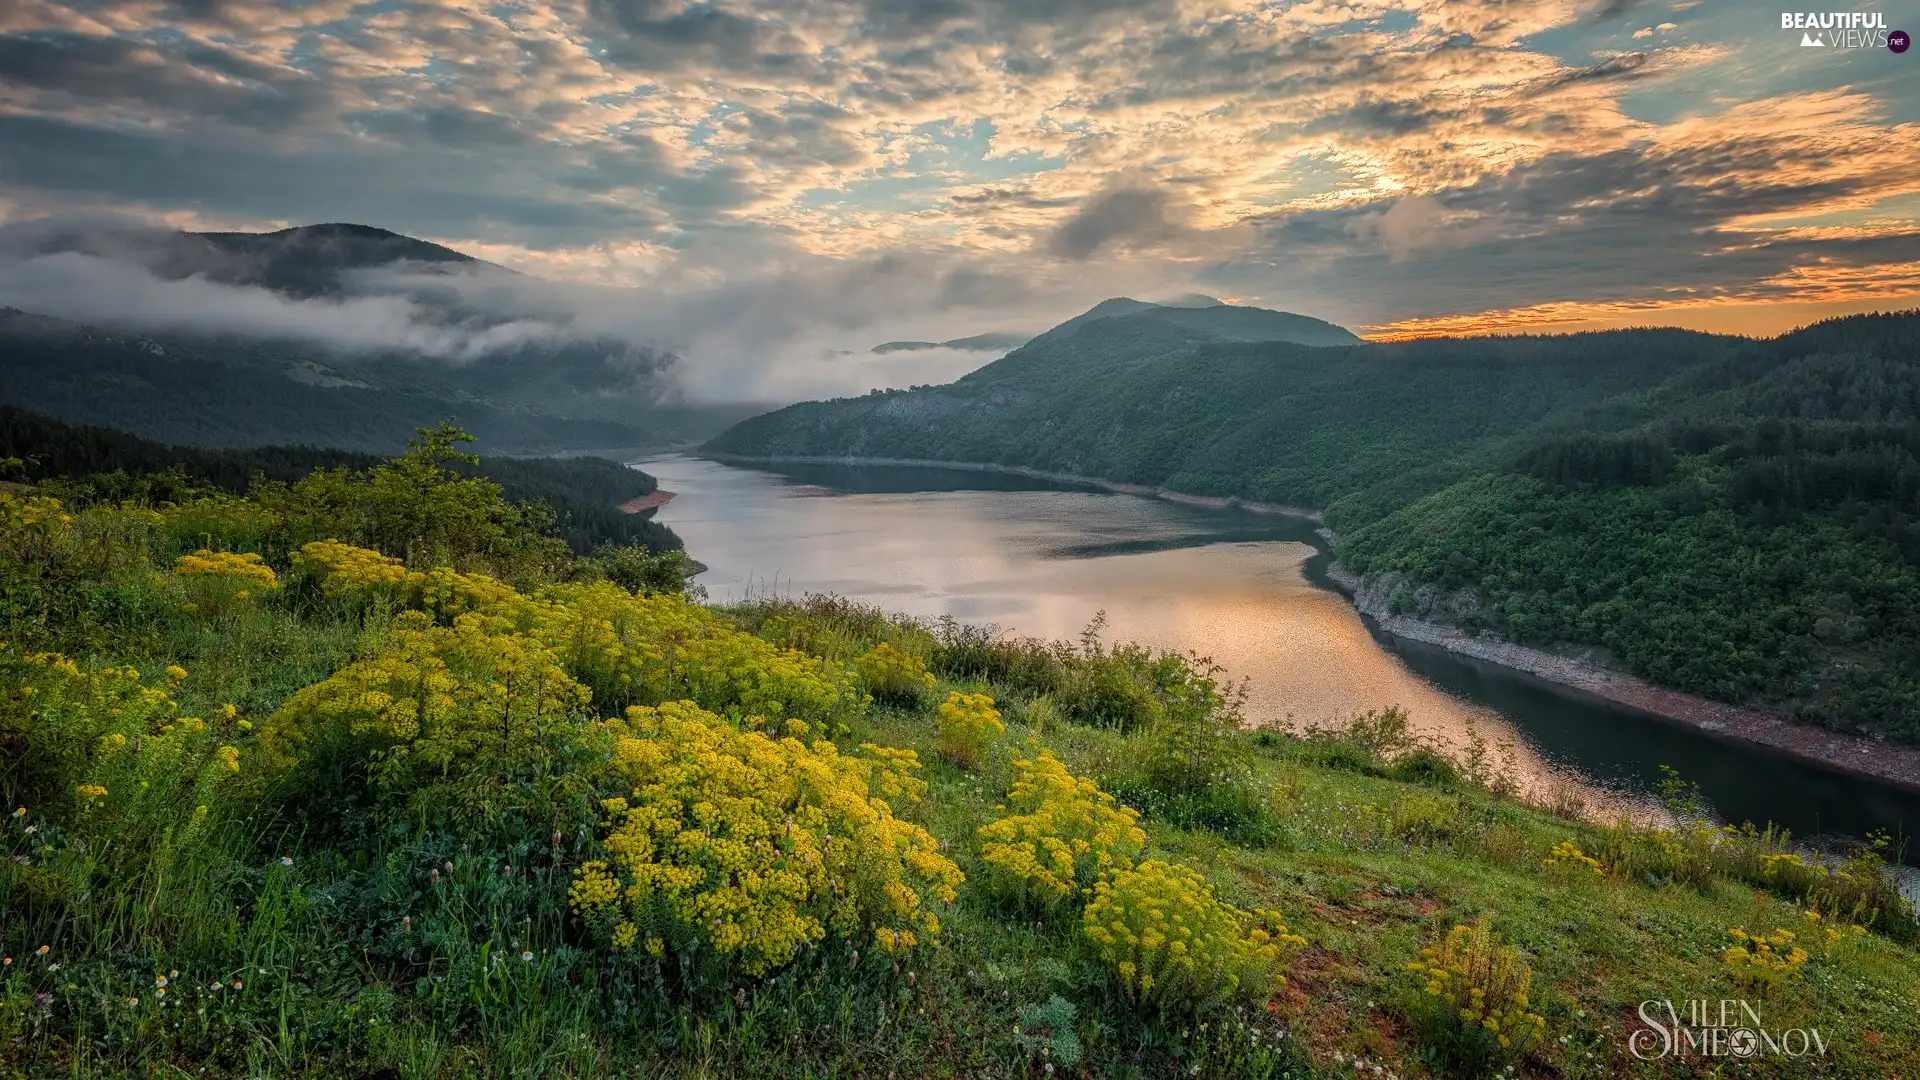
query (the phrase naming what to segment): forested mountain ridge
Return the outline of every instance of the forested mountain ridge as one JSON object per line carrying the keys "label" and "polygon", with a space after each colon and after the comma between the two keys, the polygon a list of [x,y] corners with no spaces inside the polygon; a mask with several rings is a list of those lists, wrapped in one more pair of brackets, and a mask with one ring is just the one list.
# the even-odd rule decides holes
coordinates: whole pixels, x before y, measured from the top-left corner
{"label": "forested mountain ridge", "polygon": [[1082,321],[1070,335],[1049,334],[949,386],[794,406],[739,425],[708,443],[710,450],[754,457],[791,455],[938,459],[1041,468],[1187,492],[1320,508],[1339,533],[1341,560],[1391,591],[1394,609],[1540,646],[1600,646],[1624,669],[1665,685],[1733,702],[1766,704],[1830,726],[1920,740],[1920,315],[1910,313],[1833,319],[1765,342],[1667,329],[1331,347],[1221,342],[1129,316]]}

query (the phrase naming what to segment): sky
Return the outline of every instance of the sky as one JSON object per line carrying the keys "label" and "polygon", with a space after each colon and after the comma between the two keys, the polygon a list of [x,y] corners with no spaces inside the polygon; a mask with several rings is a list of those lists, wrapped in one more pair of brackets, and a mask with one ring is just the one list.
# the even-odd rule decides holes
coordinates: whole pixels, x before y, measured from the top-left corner
{"label": "sky", "polygon": [[[560,284],[637,290],[646,312],[751,310],[772,316],[729,338],[736,352],[804,340],[799,366],[887,339],[1042,329],[1108,295],[1205,294],[1328,318],[1374,338],[1670,324],[1761,335],[1848,311],[1920,307],[1920,51],[1804,45],[1773,4],[1750,0],[519,0],[0,0],[0,222],[102,214],[185,229],[255,230],[346,220],[422,237]],[[1822,9],[1878,13],[1886,29],[1920,32],[1920,0],[1908,7],[1834,4]],[[979,359],[917,355],[929,383]]]}

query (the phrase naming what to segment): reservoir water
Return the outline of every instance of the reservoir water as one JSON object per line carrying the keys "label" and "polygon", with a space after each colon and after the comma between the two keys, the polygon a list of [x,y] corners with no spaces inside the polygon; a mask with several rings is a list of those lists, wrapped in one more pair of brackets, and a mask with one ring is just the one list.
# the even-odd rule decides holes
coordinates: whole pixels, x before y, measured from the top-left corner
{"label": "reservoir water", "polygon": [[1320,574],[1325,555],[1310,523],[1300,519],[1209,509],[1001,474],[942,469],[791,465],[770,471],[671,455],[639,464],[678,496],[657,513],[708,569],[697,579],[717,604],[770,595],[835,594],[918,616],[994,624],[1013,634],[1072,639],[1103,611],[1107,638],[1209,656],[1246,685],[1248,721],[1330,725],[1367,710],[1399,705],[1423,737],[1458,750],[1476,734],[1491,747],[1507,743],[1514,778],[1535,793],[1570,784],[1602,808],[1646,809],[1665,764],[1695,783],[1729,821],[1777,822],[1799,835],[1860,835],[1881,827],[1908,836],[1920,823],[1920,795],[1870,783],[1563,691],[1497,666],[1379,633]]}

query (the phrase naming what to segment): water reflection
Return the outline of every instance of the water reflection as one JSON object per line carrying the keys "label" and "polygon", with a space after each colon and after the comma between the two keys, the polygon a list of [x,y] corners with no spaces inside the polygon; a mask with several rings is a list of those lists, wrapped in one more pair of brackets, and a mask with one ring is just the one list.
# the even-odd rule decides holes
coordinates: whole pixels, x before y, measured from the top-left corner
{"label": "water reflection", "polygon": [[1777,820],[1804,836],[1920,824],[1920,798],[1743,747],[1552,688],[1527,677],[1415,642],[1377,637],[1343,597],[1323,587],[1312,526],[1296,519],[1217,511],[1004,475],[952,470],[783,466],[777,473],[672,456],[644,463],[677,498],[658,514],[710,568],[699,580],[719,603],[768,594],[834,593],[916,615],[996,623],[1018,634],[1071,639],[1102,609],[1112,637],[1210,657],[1247,683],[1250,720],[1330,724],[1364,711],[1399,704],[1420,734],[1457,751],[1476,734],[1490,744],[1510,743],[1514,772],[1534,792],[1571,783],[1598,805],[1644,810],[1663,763],[1679,768],[1732,820]]}

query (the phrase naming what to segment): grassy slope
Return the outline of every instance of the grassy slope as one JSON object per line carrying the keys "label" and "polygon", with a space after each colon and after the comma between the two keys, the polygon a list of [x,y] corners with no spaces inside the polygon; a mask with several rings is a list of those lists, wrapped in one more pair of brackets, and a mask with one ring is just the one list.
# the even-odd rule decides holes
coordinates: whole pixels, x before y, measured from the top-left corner
{"label": "grassy slope", "polygon": [[[28,1037],[0,1050],[0,1068],[24,1076],[173,1075],[176,1067],[199,1066],[195,1075],[1009,1077],[1039,1075],[1040,1055],[1013,1035],[1024,1009],[1058,994],[1078,1002],[1087,1065],[1062,1075],[1129,1076],[1354,1075],[1335,1059],[1359,1055],[1405,1077],[1427,1075],[1422,1046],[1404,1016],[1415,987],[1402,966],[1452,924],[1485,914],[1532,958],[1554,1041],[1527,1069],[1535,1076],[1710,1076],[1708,1068],[1642,1066],[1620,1053],[1636,1004],[1645,998],[1739,997],[1718,958],[1729,926],[1800,925],[1798,910],[1727,880],[1701,890],[1596,880],[1567,884],[1540,868],[1541,855],[1563,838],[1594,847],[1590,829],[1471,789],[1437,790],[1337,768],[1305,743],[1265,739],[1254,757],[1260,783],[1298,786],[1282,842],[1255,850],[1149,818],[1152,853],[1198,866],[1232,902],[1280,908],[1311,944],[1267,1015],[1214,1017],[1211,1032],[1133,1021],[1086,964],[1074,923],[1004,912],[968,890],[947,913],[945,945],[901,967],[832,948],[763,985],[689,1009],[654,997],[629,1002],[627,1022],[610,1031],[601,996],[633,992],[593,976],[593,957],[548,907],[530,923],[500,921],[495,912],[525,907],[525,893],[564,889],[568,871],[528,857],[517,880],[456,846],[366,857],[300,849],[298,838],[243,834],[228,841],[251,865],[238,884],[246,900],[228,910],[207,883],[186,878],[151,895],[122,898],[127,926],[149,902],[165,907],[164,933],[128,938],[109,921],[91,942],[72,942],[57,925],[12,925],[5,950],[19,957],[44,938],[60,948],[0,980],[1,1011]],[[1920,1070],[1920,953],[1874,935],[1847,953],[1811,963],[1804,979],[1761,1007],[1770,1026],[1819,1026],[1831,1049],[1818,1075],[1891,1078]],[[356,625],[272,616],[229,634],[182,632],[161,649],[191,667],[190,701],[235,701],[257,716],[364,645]],[[916,748],[933,786],[920,818],[972,876],[979,871],[968,838],[989,819],[1010,777],[1007,751],[971,775],[939,760],[927,711],[881,709],[844,739]],[[358,959],[366,928],[339,925],[333,913],[348,896],[372,887],[419,917],[417,964],[410,973],[373,969]],[[1120,770],[1138,747],[1110,731],[1068,726],[1037,733],[1014,720],[1008,748],[1040,738],[1081,774]],[[1458,804],[1462,825],[1450,839],[1408,843],[1357,830],[1361,809],[1439,800]],[[33,1038],[30,992],[88,1034],[82,1045]],[[175,969],[172,1015],[153,1013],[152,979]],[[1810,1076],[1807,1065],[1758,1061],[1741,1076]],[[1251,1060],[1220,1032],[1281,1048]],[[246,990],[208,991],[203,982],[239,976]],[[428,884],[425,869],[444,857],[459,867]],[[292,871],[273,866],[278,849],[300,854]],[[531,966],[513,959],[524,944],[540,954]],[[123,1004],[129,992],[146,998],[144,1013]]]}

